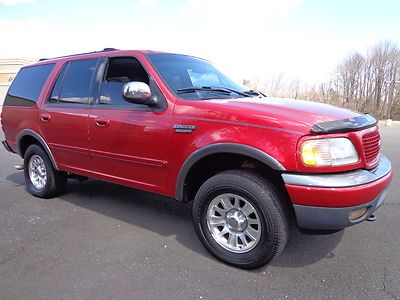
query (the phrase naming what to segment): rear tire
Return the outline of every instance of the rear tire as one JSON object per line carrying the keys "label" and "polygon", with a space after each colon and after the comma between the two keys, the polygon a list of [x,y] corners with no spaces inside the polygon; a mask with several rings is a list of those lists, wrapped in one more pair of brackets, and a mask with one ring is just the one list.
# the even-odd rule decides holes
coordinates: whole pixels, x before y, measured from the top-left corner
{"label": "rear tire", "polygon": [[24,174],[27,188],[33,196],[41,198],[52,198],[64,192],[66,187],[67,179],[66,173],[55,170],[46,152],[38,145],[34,144],[29,146],[24,155]]}
{"label": "rear tire", "polygon": [[254,173],[246,170],[231,170],[222,172],[208,179],[200,188],[194,200],[192,214],[195,230],[205,248],[218,259],[228,264],[245,269],[255,269],[265,265],[282,252],[288,239],[289,233],[288,217],[283,205],[274,187],[265,179]]}

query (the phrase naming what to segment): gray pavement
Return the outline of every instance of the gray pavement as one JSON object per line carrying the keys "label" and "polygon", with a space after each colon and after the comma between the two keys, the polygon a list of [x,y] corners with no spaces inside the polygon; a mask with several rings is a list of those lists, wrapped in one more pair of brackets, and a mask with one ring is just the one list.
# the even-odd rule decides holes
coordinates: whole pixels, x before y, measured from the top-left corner
{"label": "gray pavement", "polygon": [[17,156],[7,153],[4,149],[0,149],[0,299],[7,299],[169,299],[396,299],[400,299],[400,179],[400,123],[390,127],[382,126],[383,150],[391,158],[396,174],[385,204],[377,213],[377,222],[365,223],[331,235],[306,235],[295,233],[282,255],[265,268],[255,271],[245,271],[222,264],[210,256],[203,248],[193,230],[190,217],[190,206],[147,193],[103,182],[90,180],[82,184],[75,180],[70,180],[67,193],[55,199],[47,200],[35,198],[26,192],[22,172],[14,170],[13,166],[21,161]]}

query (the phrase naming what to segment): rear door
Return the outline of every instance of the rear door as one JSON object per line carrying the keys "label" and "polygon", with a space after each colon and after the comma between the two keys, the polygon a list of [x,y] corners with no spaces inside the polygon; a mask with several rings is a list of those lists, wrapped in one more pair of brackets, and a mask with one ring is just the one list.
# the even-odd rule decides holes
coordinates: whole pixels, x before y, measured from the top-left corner
{"label": "rear door", "polygon": [[91,175],[91,167],[88,140],[89,136],[88,129],[88,119],[93,89],[92,83],[98,61],[97,57],[96,59],[91,59],[75,60],[67,63],[63,66],[55,82],[50,96],[39,115],[41,126],[41,130],[55,158],[60,169],[74,173],[84,175]]}

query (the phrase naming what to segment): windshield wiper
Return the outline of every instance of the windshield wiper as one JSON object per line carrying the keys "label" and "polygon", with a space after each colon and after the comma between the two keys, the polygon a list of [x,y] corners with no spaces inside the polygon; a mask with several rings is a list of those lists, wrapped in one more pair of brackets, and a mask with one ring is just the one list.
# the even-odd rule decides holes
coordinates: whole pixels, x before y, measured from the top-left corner
{"label": "windshield wiper", "polygon": [[217,92],[221,93],[230,94],[230,91],[223,89],[217,88],[213,88],[204,86],[202,87],[190,87],[178,89],[177,92],[179,94],[190,93],[198,91],[202,91]]}
{"label": "windshield wiper", "polygon": [[218,87],[218,88],[226,90],[230,92],[232,92],[244,97],[249,97],[249,93],[248,95],[246,92],[240,92],[233,89],[228,88],[224,87]]}
{"label": "windshield wiper", "polygon": [[253,90],[250,90],[243,92],[248,95],[260,96],[267,97],[264,93],[257,91]]}
{"label": "windshield wiper", "polygon": [[249,95],[232,89],[223,87],[215,87],[205,86],[199,87],[193,86],[195,87],[190,87],[178,89],[177,92],[179,94],[190,93],[198,91],[212,92],[219,93],[227,94],[228,95],[232,93],[236,93],[237,94],[245,97],[249,97]]}

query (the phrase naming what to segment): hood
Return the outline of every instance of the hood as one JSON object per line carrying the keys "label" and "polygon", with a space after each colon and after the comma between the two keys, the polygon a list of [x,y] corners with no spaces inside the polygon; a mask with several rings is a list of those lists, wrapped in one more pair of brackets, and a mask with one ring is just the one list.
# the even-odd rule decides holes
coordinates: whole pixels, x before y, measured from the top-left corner
{"label": "hood", "polygon": [[362,114],[323,103],[294,99],[266,97],[260,98],[252,97],[254,98],[244,98],[209,100],[202,101],[224,106],[224,111],[232,113],[236,115],[240,114],[240,118],[242,122],[270,126],[292,130],[303,133],[311,133],[314,125],[321,123],[359,117]]}

